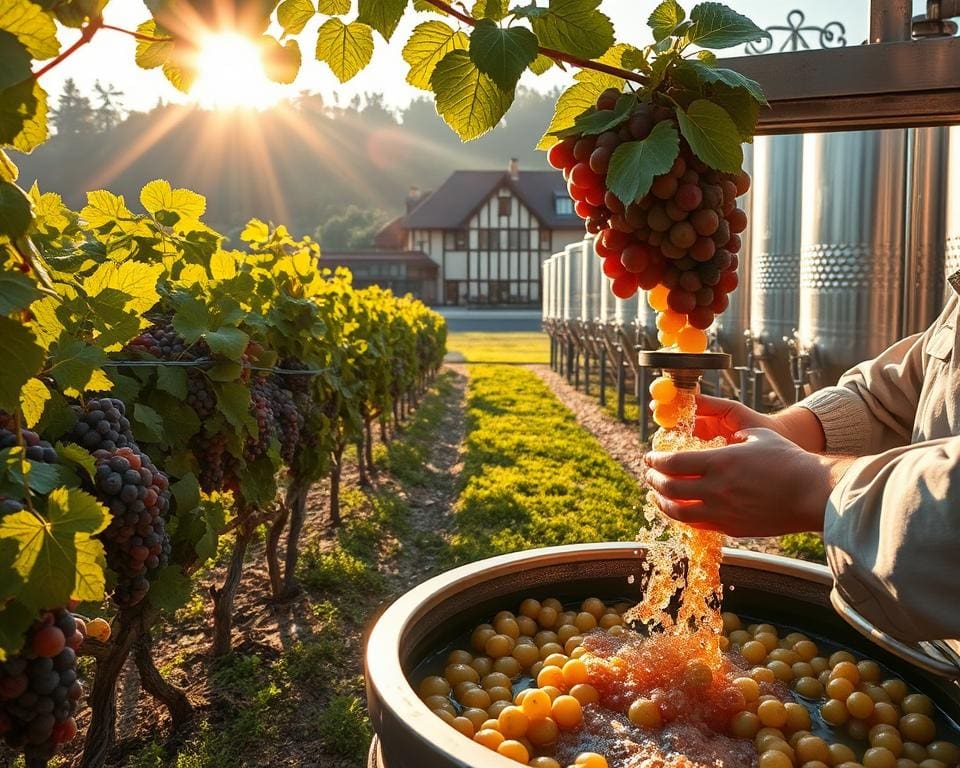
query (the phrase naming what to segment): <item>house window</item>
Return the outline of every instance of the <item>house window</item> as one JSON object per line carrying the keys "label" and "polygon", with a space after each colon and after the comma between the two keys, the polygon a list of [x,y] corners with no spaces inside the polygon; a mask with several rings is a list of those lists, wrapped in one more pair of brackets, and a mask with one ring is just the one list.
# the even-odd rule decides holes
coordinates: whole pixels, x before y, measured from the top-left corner
{"label": "house window", "polygon": [[551,237],[551,232],[548,230],[540,230],[539,237],[539,243],[541,251],[547,251],[551,249],[552,238]]}
{"label": "house window", "polygon": [[465,250],[467,246],[467,235],[465,230],[460,229],[458,230],[446,230],[444,233],[444,246],[446,250]]}
{"label": "house window", "polygon": [[554,206],[555,214],[560,215],[573,215],[573,202],[571,198],[564,194],[555,194],[554,199]]}
{"label": "house window", "polygon": [[500,229],[488,229],[482,228],[478,230],[478,246],[479,250],[500,250]]}
{"label": "house window", "polygon": [[505,190],[501,190],[498,199],[498,216],[505,218],[511,216],[512,200],[509,191]]}

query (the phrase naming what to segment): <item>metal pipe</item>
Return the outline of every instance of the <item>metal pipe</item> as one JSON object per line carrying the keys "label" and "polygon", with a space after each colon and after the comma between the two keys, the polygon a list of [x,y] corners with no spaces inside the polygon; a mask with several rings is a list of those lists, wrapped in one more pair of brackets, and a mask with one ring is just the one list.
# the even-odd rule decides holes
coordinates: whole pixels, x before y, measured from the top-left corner
{"label": "metal pipe", "polygon": [[607,368],[606,351],[605,347],[601,347],[599,354],[599,403],[602,407],[606,405],[606,382]]}
{"label": "metal pipe", "polygon": [[911,39],[912,18],[912,0],[871,0],[869,43],[874,44],[878,43],[902,41]]}
{"label": "metal pipe", "polygon": [[942,20],[960,16],[960,0],[928,0],[927,5],[927,19]]}
{"label": "metal pipe", "polygon": [[623,421],[625,416],[625,365],[624,352],[621,345],[618,350],[617,387],[617,416],[618,420]]}

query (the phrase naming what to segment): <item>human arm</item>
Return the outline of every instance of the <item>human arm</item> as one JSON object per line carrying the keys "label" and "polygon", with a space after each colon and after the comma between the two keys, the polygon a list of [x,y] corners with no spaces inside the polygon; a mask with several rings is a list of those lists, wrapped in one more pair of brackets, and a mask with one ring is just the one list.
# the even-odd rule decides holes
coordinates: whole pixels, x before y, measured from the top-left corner
{"label": "human arm", "polygon": [[960,555],[960,437],[951,437],[907,446],[856,460],[846,471],[829,497],[824,522],[824,540],[837,591],[845,601],[876,626],[905,641],[960,638],[960,583],[957,579],[957,560]]}
{"label": "human arm", "polygon": [[794,406],[773,414],[761,414],[735,400],[698,395],[697,402],[696,422],[694,434],[705,441],[720,436],[730,443],[736,433],[746,429],[763,428],[770,429],[809,452],[820,452],[824,450],[825,436],[819,420],[810,409]]}

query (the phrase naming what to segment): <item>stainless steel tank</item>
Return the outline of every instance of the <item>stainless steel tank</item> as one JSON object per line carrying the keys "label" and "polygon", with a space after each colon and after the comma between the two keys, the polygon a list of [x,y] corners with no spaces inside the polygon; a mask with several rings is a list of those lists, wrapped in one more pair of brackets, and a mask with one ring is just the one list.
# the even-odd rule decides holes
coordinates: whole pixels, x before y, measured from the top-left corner
{"label": "stainless steel tank", "polygon": [[[947,169],[947,146],[948,128],[912,128],[909,133],[909,170],[907,236],[907,245],[905,254],[903,327],[900,334],[904,336],[925,330],[937,317],[942,306],[946,283],[945,279],[946,213],[945,200],[949,182],[960,183]],[[953,211],[960,202],[959,196],[954,203]]]}
{"label": "stainless steel tank", "polygon": [[[949,142],[946,185],[945,248],[944,273],[948,276],[960,270],[960,126],[956,126],[949,129]],[[945,291],[952,291],[947,285]]]}
{"label": "stainless steel tank", "polygon": [[[742,235],[742,249],[739,255],[739,284],[737,289],[729,295],[729,307],[716,320],[716,332],[721,348],[732,355],[733,365],[744,365],[747,361],[747,351],[745,333],[749,328],[751,270],[752,190],[745,195],[739,198],[737,205],[746,212],[748,219],[748,228]],[[753,157],[753,145],[744,144],[743,168],[752,175]]]}
{"label": "stainless steel tank", "polygon": [[841,374],[856,362],[875,356],[899,337],[902,319],[907,133],[904,129],[808,135],[804,136],[800,306],[799,328],[801,341],[811,354],[811,382],[815,389],[835,383]]}
{"label": "stainless steel tank", "polygon": [[571,274],[570,270],[571,262],[569,251],[566,249],[557,254],[558,259],[559,277],[559,296],[560,302],[559,306],[560,316],[560,320],[565,322],[571,320]]}
{"label": "stainless steel tank", "polygon": [[750,300],[750,330],[755,342],[756,359],[778,399],[785,405],[795,400],[788,345],[783,339],[792,337],[798,327],[800,307],[799,297],[800,277],[802,168],[803,138],[800,134],[768,137],[756,137],[753,148],[752,214],[750,224],[751,261]]}
{"label": "stainless steel tank", "polygon": [[660,345],[657,338],[656,313],[649,305],[646,291],[639,291],[636,318],[638,345],[648,349],[658,349]]}
{"label": "stainless steel tank", "polygon": [[541,279],[543,287],[542,296],[542,319],[545,323],[551,319],[551,311],[552,257],[542,261],[542,275]]}
{"label": "stainless steel tank", "polygon": [[596,321],[599,315],[599,307],[602,275],[601,270],[601,260],[596,257],[594,247],[594,235],[587,235],[582,244],[581,279],[581,304],[579,318],[583,323],[592,323]]}
{"label": "stainless steel tank", "polygon": [[[627,327],[633,324],[637,315],[641,292],[626,300],[614,297],[615,305],[615,323],[619,326]],[[605,289],[610,291],[609,282],[607,279]]]}
{"label": "stainless steel tank", "polygon": [[567,292],[569,305],[564,316],[564,320],[575,321],[579,319],[583,289],[582,282],[583,256],[584,246],[582,241],[566,246],[565,251],[567,258],[568,287]]}

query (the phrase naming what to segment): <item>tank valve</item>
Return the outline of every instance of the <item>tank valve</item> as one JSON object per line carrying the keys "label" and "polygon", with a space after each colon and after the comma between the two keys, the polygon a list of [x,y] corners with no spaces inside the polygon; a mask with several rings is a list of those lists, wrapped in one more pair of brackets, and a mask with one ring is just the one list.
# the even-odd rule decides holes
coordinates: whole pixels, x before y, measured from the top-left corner
{"label": "tank valve", "polygon": [[704,371],[730,369],[732,364],[731,357],[728,353],[716,352],[690,353],[648,350],[641,350],[638,354],[638,364],[642,367],[661,369],[664,375],[672,379],[679,389],[694,389]]}

